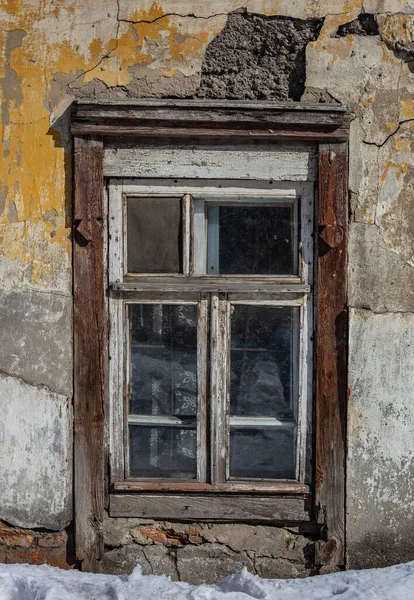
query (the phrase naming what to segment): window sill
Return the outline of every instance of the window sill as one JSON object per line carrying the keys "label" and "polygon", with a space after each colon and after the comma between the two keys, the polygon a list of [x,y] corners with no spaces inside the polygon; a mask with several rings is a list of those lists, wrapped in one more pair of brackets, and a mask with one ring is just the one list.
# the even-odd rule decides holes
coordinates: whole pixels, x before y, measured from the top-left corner
{"label": "window sill", "polygon": [[270,523],[303,523],[311,520],[311,497],[303,495],[249,495],[245,494],[177,493],[112,493],[109,497],[109,516],[114,517],[156,519],[160,520],[217,522]]}
{"label": "window sill", "polygon": [[143,493],[150,492],[173,493],[186,493],[193,494],[197,493],[220,494],[279,495],[310,495],[310,490],[309,486],[293,481],[270,482],[234,481],[223,484],[214,484],[191,482],[168,482],[146,481],[127,481],[113,483],[113,492],[126,492]]}
{"label": "window sill", "polygon": [[275,293],[279,292],[304,293],[308,293],[311,289],[310,285],[303,284],[299,277],[282,277],[264,276],[260,277],[236,276],[206,276],[200,276],[186,277],[182,276],[172,277],[144,277],[126,281],[123,283],[114,283],[110,286],[114,292],[141,292],[158,290],[164,292],[212,292],[216,293],[223,292],[266,292]]}

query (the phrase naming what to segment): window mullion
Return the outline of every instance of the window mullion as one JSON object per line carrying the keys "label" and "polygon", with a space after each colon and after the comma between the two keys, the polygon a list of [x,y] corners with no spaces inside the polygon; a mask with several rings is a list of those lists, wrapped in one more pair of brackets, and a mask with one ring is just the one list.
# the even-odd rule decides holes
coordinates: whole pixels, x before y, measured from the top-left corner
{"label": "window mullion", "polygon": [[197,435],[197,481],[202,482],[207,482],[207,367],[208,315],[208,305],[207,294],[204,294],[198,305],[198,324],[197,347],[197,370],[198,392]]}
{"label": "window mullion", "polygon": [[228,447],[227,423],[228,417],[227,404],[228,386],[227,381],[228,377],[229,323],[229,305],[224,294],[212,295],[211,308],[211,479],[213,484],[226,482],[226,468]]}
{"label": "window mullion", "polygon": [[190,194],[185,194],[182,199],[182,209],[183,253],[183,275],[189,276],[191,272],[192,257],[191,254],[191,246],[192,214],[192,208],[193,202]]}

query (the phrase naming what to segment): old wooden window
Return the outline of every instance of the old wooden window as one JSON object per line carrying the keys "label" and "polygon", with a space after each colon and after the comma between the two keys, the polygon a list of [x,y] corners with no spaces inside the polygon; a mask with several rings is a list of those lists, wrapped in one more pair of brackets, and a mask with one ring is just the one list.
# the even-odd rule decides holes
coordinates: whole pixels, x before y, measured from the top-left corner
{"label": "old wooden window", "polygon": [[112,415],[112,478],[116,490],[126,482],[130,489],[155,489],[162,483],[166,489],[192,489],[196,483],[217,489],[283,489],[284,484],[301,492],[310,481],[310,449],[312,413],[312,296],[314,203],[313,183],[260,183],[253,187],[244,181],[192,182],[175,180],[172,186],[156,180],[146,182],[111,179],[108,186],[109,218],[110,350],[110,399]]}
{"label": "old wooden window", "polygon": [[349,122],[345,106],[333,104],[183,100],[84,100],[74,104],[71,129],[74,136],[74,207],[73,248],[74,294],[74,446],[76,555],[85,570],[99,570],[99,560],[103,555],[103,521],[105,509],[111,517],[136,517],[166,520],[294,524],[309,528],[318,539],[315,563],[330,569],[344,566],[347,309],[347,145]]}

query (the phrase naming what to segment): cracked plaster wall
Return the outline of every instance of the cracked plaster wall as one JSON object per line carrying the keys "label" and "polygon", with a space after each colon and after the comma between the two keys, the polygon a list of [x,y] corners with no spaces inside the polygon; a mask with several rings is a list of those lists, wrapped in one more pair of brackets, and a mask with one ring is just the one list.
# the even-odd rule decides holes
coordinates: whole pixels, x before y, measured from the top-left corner
{"label": "cracked plaster wall", "polygon": [[[302,101],[339,101],[348,105],[352,115],[350,150],[350,248],[349,299],[351,307],[350,352],[350,393],[347,533],[349,566],[371,566],[413,558],[411,545],[413,508],[405,483],[412,477],[413,439],[410,422],[412,353],[401,351],[401,339],[407,345],[412,336],[414,239],[413,232],[413,76],[414,0],[225,0],[217,2],[104,0],[87,4],[81,0],[5,0],[0,10],[1,61],[0,66],[1,115],[0,220],[0,394],[6,419],[12,419],[17,436],[2,429],[2,457],[3,485],[0,494],[0,518],[16,525],[60,529],[71,519],[71,316],[71,153],[67,108],[76,97],[188,97],[218,94],[216,85],[207,88],[206,72],[215,40],[237,21],[245,25],[252,17],[228,14],[241,9],[259,16],[318,21],[323,26],[304,42],[306,69]],[[259,97],[264,85],[268,98],[277,98],[285,82],[274,73],[270,82],[261,72],[258,93],[234,90],[233,96]],[[275,21],[269,20],[259,34],[265,38]],[[271,70],[280,57],[280,53],[267,61]],[[253,56],[250,68],[262,67]],[[221,72],[212,71],[219,87]],[[399,439],[390,449],[390,434]],[[228,96],[228,80],[220,86]],[[388,550],[389,540],[400,540]],[[375,552],[380,539],[381,552]]]}

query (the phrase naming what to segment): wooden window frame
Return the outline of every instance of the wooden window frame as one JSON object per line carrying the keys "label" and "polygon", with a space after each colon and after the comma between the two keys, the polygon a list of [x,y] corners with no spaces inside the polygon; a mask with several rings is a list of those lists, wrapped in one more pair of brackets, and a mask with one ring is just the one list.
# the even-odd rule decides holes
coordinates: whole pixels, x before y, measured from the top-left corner
{"label": "wooden window frame", "polygon": [[[111,490],[117,492],[163,492],[246,493],[258,494],[265,493],[310,495],[310,472],[312,376],[311,367],[313,320],[313,261],[314,182],[284,182],[275,184],[269,189],[245,189],[243,180],[214,182],[202,180],[191,185],[184,180],[175,180],[175,187],[166,186],[164,180],[152,180],[144,185],[138,180],[109,179],[107,183],[108,205],[108,230],[109,284],[111,292],[108,299],[110,320],[109,353],[111,357],[109,369],[109,440],[111,462],[110,475]],[[129,477],[126,434],[128,410],[126,392],[130,383],[125,366],[129,361],[128,343],[118,341],[127,339],[125,306],[131,303],[197,303],[199,310],[199,338],[198,351],[199,409],[197,421],[197,453],[198,461],[197,480],[166,480]],[[228,473],[229,439],[232,418],[227,413],[229,361],[227,341],[230,335],[229,309],[238,304],[246,305],[287,306],[299,308],[297,392],[294,399],[298,402],[297,418],[296,477],[291,480],[278,479],[265,481],[243,478],[230,478]],[[201,203],[203,209],[216,202],[223,204],[238,203],[296,207],[296,230],[298,256],[297,275],[209,275],[206,260],[207,229],[205,215],[194,232],[191,217],[196,203]],[[175,275],[155,274],[129,274],[126,268],[126,203],[132,198],[148,197],[177,198],[182,196],[183,228],[187,233],[183,238],[184,256],[194,257],[195,269],[190,269],[190,260],[184,260],[184,273]],[[207,363],[210,363],[210,396],[207,409]],[[116,515],[118,499],[111,500],[110,513]],[[166,497],[164,518],[170,518]],[[188,518],[198,519],[197,507]],[[211,468],[205,451],[209,445]],[[196,246],[196,240],[203,243],[201,248]],[[208,353],[208,336],[212,341]],[[226,293],[215,293],[221,287]],[[266,285],[268,293],[261,290]],[[231,284],[232,292],[226,289]]]}
{"label": "wooden window frame", "polygon": [[[74,487],[76,554],[84,570],[97,570],[103,553],[103,514],[110,498],[111,515],[164,518],[167,498],[169,517],[181,520],[209,520],[303,524],[310,520],[320,537],[317,547],[316,564],[339,567],[344,564],[346,406],[347,402],[346,368],[347,364],[347,144],[349,125],[345,107],[336,105],[304,105],[297,103],[189,101],[79,101],[73,106],[72,131],[74,138],[74,204],[73,259],[74,281],[74,341],[75,483]],[[104,147],[114,143],[114,135],[119,140],[164,140],[169,144],[182,140],[214,141],[218,145],[236,142],[242,146],[256,140],[270,142],[289,141],[318,143],[318,196],[316,216],[317,238],[315,341],[314,476],[312,491],[287,489],[251,495],[250,491],[221,494],[201,489],[199,494],[165,493],[129,493],[125,491],[108,494],[105,418],[110,356],[108,352],[107,285],[104,268],[106,199],[104,193]]]}

